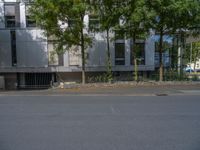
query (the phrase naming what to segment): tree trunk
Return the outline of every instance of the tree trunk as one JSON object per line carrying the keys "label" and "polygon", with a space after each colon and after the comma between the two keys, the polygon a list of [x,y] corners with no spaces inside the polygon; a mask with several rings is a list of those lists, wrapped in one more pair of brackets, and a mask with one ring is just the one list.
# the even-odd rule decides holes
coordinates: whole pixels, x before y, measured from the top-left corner
{"label": "tree trunk", "polygon": [[[82,84],[85,84],[86,83],[85,76],[85,47],[84,38],[83,27],[81,30],[81,49],[82,63]],[[83,15],[81,18],[81,19],[83,23]]]}
{"label": "tree trunk", "polygon": [[184,33],[181,33],[181,47],[180,60],[180,78],[183,79],[183,53],[185,50],[185,37]]}
{"label": "tree trunk", "polygon": [[171,60],[170,60],[171,62],[170,66],[171,64],[171,69],[172,71],[175,67],[174,68],[175,64],[175,56],[174,58],[175,54],[175,38],[173,35],[172,47],[170,55]]}
{"label": "tree trunk", "polygon": [[107,36],[106,34],[107,42],[107,65],[106,63],[107,67],[107,74],[108,82],[112,82],[113,78],[112,80],[112,68],[111,61],[110,46],[110,42],[109,29],[107,29],[106,32]]}
{"label": "tree trunk", "polygon": [[134,67],[134,81],[138,81],[138,71],[137,62],[136,49],[136,44],[135,39],[136,41],[135,36],[134,34],[132,40],[133,38],[133,47],[132,51],[133,55]]}
{"label": "tree trunk", "polygon": [[159,71],[159,81],[163,81],[163,61],[162,57],[163,49],[162,50],[163,46],[163,30],[161,30],[160,33],[159,49],[159,64],[160,62]]}
{"label": "tree trunk", "polygon": [[194,63],[194,71],[196,74],[196,62],[197,62],[195,58]]}
{"label": "tree trunk", "polygon": [[199,54],[199,49],[198,49],[195,56],[194,61],[194,71],[196,74],[196,65]]}
{"label": "tree trunk", "polygon": [[180,78],[181,74],[181,50],[182,52],[181,48],[182,50],[181,45],[180,43],[178,46],[178,62],[177,66],[178,70],[178,75]]}
{"label": "tree trunk", "polygon": [[134,78],[135,81],[138,81],[138,69],[137,62],[137,58],[134,57],[134,69],[135,73]]}
{"label": "tree trunk", "polygon": [[109,62],[111,60],[110,55],[110,45],[109,34],[109,30],[108,28],[106,32],[107,36],[107,58]]}

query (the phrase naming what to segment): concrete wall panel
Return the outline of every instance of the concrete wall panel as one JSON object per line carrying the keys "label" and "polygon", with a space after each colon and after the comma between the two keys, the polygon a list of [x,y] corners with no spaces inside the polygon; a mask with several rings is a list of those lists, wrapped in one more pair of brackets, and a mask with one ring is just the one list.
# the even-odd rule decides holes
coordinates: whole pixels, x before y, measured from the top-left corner
{"label": "concrete wall panel", "polygon": [[4,3],[1,3],[0,1],[0,28],[5,28],[4,15]]}
{"label": "concrete wall panel", "polygon": [[10,35],[10,31],[8,30],[0,30],[0,66],[3,67],[11,67],[12,65],[11,47]]}
{"label": "concrete wall panel", "polygon": [[20,67],[47,67],[48,65],[48,58],[47,45],[47,41],[46,43],[45,39],[46,38],[41,35],[41,31],[35,30],[17,30],[16,33],[17,54],[17,66]]}
{"label": "concrete wall panel", "polygon": [[145,64],[146,66],[150,66],[154,67],[155,65],[155,41],[154,43],[153,39],[149,38],[145,41]]}

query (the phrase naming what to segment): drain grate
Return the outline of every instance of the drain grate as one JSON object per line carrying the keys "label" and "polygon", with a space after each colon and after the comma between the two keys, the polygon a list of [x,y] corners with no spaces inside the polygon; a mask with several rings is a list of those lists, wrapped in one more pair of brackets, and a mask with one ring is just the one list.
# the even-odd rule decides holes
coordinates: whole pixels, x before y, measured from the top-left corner
{"label": "drain grate", "polygon": [[161,93],[157,94],[154,95],[158,96],[167,96],[169,95],[164,93]]}

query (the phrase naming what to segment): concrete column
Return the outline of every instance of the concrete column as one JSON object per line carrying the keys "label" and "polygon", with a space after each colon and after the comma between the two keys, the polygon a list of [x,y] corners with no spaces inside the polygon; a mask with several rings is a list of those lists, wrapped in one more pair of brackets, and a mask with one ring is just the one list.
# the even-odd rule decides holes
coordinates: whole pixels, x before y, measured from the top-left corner
{"label": "concrete column", "polygon": [[130,40],[125,40],[125,66],[130,66],[130,57],[131,53],[130,48]]}
{"label": "concrete column", "polygon": [[64,54],[64,65],[65,67],[69,67],[69,52],[67,50]]}
{"label": "concrete column", "polygon": [[145,44],[145,65],[152,68],[155,68],[155,42],[150,37],[146,39]]}
{"label": "concrete column", "polygon": [[180,75],[181,74],[181,70],[182,58],[182,49],[180,45],[178,48],[178,74]]}
{"label": "concrete column", "polygon": [[5,24],[4,13],[4,3],[0,1],[0,28],[5,28]]}
{"label": "concrete column", "polygon": [[20,10],[20,27],[22,28],[26,28],[26,9],[25,2],[24,4],[23,2],[19,4]]}

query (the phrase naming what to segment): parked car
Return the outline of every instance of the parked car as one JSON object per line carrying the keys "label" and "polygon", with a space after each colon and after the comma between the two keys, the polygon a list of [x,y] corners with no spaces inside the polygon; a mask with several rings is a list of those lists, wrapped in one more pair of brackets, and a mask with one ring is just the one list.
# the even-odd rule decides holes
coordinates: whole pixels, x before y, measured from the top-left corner
{"label": "parked car", "polygon": [[184,67],[184,71],[188,73],[193,72],[195,71],[190,67],[186,67],[185,69]]}

